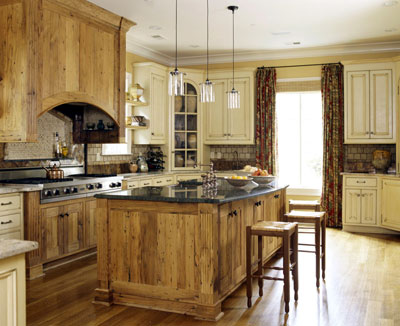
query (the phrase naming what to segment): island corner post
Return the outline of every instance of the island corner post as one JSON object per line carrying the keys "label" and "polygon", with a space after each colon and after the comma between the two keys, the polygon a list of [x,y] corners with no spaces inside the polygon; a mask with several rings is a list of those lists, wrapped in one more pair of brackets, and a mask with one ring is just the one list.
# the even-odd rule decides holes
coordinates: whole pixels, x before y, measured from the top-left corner
{"label": "island corner post", "polygon": [[[221,302],[244,282],[246,276],[245,261],[245,227],[261,220],[281,220],[285,211],[286,188],[278,188],[273,191],[254,197],[240,199],[225,203],[191,203],[97,198],[98,277],[98,287],[95,291],[94,303],[108,305],[117,304],[191,315],[199,319],[218,321],[223,315]],[[274,238],[263,241],[263,256],[266,261],[272,257],[282,244]],[[253,249],[252,256],[253,263],[257,258],[257,252]]]}

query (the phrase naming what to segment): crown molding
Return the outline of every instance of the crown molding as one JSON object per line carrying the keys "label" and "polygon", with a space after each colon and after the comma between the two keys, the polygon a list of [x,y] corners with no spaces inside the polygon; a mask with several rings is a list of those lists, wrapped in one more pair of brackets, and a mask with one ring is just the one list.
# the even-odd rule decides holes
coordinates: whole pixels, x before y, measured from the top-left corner
{"label": "crown molding", "polygon": [[[340,55],[363,54],[390,52],[400,52],[400,41],[393,41],[391,42],[363,43],[364,44],[350,44],[321,47],[264,51],[252,51],[235,53],[235,62],[265,61],[270,60],[289,59],[313,57],[336,56]],[[138,43],[127,34],[127,51],[144,57],[150,60],[169,66],[174,66],[174,58],[143,46]],[[202,65],[206,63],[206,56],[199,56],[179,57],[179,66],[198,65]],[[232,53],[209,55],[209,64],[228,63],[232,61]]]}

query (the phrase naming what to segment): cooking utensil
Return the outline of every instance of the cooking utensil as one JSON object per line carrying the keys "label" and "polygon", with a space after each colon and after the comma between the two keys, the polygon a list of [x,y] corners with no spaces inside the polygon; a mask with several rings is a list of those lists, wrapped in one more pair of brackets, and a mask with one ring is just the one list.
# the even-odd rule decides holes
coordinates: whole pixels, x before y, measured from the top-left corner
{"label": "cooking utensil", "polygon": [[56,164],[55,164],[49,169],[47,168],[43,166],[43,167],[46,171],[46,178],[49,179],[53,180],[56,179],[63,179],[64,177],[64,171],[56,166]]}

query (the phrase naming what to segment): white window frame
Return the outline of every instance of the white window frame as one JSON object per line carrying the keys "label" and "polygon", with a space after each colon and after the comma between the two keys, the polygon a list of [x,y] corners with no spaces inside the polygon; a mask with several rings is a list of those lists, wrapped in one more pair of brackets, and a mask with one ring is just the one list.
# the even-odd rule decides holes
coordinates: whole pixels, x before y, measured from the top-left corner
{"label": "white window frame", "polygon": [[[287,194],[290,195],[297,195],[302,196],[300,195],[309,196],[321,196],[322,192],[322,179],[321,182],[321,188],[302,188],[296,187],[296,188],[288,186],[287,190]],[[311,77],[309,78],[298,78],[278,79],[277,82],[291,82],[306,81],[319,80],[322,78],[318,77]],[[278,92],[281,93],[300,94],[314,92],[318,92],[317,90],[315,91],[306,91],[284,92]],[[301,163],[301,158],[302,152],[300,148],[300,150],[300,161]],[[299,122],[301,127],[301,119]],[[278,141],[279,143],[279,138]]]}

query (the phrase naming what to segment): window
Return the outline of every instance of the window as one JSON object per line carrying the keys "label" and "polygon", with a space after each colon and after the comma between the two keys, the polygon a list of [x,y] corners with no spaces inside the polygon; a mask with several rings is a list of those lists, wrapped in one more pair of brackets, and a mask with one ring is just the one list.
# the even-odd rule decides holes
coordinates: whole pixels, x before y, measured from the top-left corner
{"label": "window", "polygon": [[276,102],[277,135],[278,173],[280,180],[290,185],[290,188],[301,189],[310,189],[310,192],[301,192],[304,194],[315,194],[320,193],[322,184],[323,131],[322,114],[322,105],[321,92],[285,92],[277,93]]}

